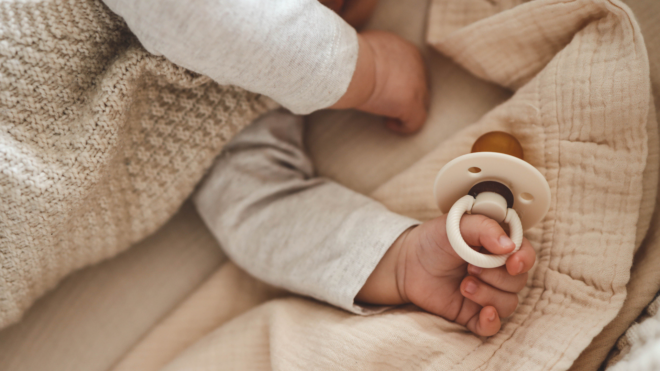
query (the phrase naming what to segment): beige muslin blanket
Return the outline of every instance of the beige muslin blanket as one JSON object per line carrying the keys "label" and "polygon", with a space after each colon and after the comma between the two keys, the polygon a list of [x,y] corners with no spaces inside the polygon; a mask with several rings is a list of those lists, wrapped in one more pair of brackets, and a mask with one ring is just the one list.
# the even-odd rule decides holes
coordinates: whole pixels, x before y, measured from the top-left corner
{"label": "beige muslin blanket", "polygon": [[250,278],[232,264],[226,264],[195,293],[146,337],[115,369],[168,370],[270,369],[285,370],[427,369],[440,370],[566,370],[603,327],[613,319],[624,302],[633,256],[649,226],[657,183],[658,153],[647,148],[657,149],[657,127],[650,97],[648,61],[641,33],[630,10],[617,0],[539,0],[524,3],[517,1],[434,0],[430,10],[428,42],[476,75],[516,91],[513,97],[399,175],[382,185],[371,195],[393,210],[422,220],[440,215],[432,196],[432,181],[443,164],[468,151],[475,138],[486,131],[501,130],[513,133],[523,144],[526,159],[542,172],[550,184],[553,202],[546,219],[525,234],[538,251],[538,259],[515,313],[505,321],[501,332],[490,338],[476,337],[460,326],[408,306],[369,317],[355,316],[311,300],[288,296]]}

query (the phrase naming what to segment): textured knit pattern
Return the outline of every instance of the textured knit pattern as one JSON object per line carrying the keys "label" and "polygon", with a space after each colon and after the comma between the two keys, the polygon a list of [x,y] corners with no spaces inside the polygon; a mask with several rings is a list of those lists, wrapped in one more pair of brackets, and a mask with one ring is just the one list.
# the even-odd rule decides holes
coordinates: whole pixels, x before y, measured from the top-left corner
{"label": "textured knit pattern", "polygon": [[656,298],[645,310],[639,319],[638,323],[633,324],[619,340],[611,353],[607,369],[609,371],[655,371],[660,369],[660,298]]}
{"label": "textured knit pattern", "polygon": [[[382,185],[372,195],[394,211],[422,220],[440,215],[431,192],[434,176],[445,163],[468,151],[476,138],[485,132],[499,129],[513,133],[523,144],[526,160],[539,169],[549,182],[553,201],[546,219],[525,234],[538,251],[538,260],[520,297],[520,305],[497,335],[483,339],[468,332],[464,327],[411,307],[401,308],[362,318],[299,297],[269,301],[220,326],[177,356],[164,370],[274,369],[287,370],[566,370],[623,305],[635,250],[646,230],[654,203],[658,156],[648,157],[649,131],[657,128],[649,123],[650,92],[648,59],[640,30],[629,9],[619,1],[591,0],[535,0],[474,20],[443,33],[430,32],[432,44],[481,78],[515,90],[513,97],[396,177]],[[435,0],[432,6],[446,9],[432,12],[431,25],[441,24],[470,10],[461,6],[457,15],[449,4],[466,0]]]}
{"label": "textured knit pattern", "polygon": [[0,328],[16,321],[32,301],[73,270],[116,254],[157,229],[172,215],[191,192],[225,142],[256,116],[276,105],[270,99],[232,87],[219,86],[207,78],[193,74],[145,51],[128,31],[124,23],[98,0],[44,0],[40,1],[3,1],[0,5]]}

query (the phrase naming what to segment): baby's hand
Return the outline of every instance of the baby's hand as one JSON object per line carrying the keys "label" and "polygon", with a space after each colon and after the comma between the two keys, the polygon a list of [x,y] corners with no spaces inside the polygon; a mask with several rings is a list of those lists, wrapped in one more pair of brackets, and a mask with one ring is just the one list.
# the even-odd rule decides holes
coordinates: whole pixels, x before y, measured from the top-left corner
{"label": "baby's hand", "polygon": [[391,33],[380,31],[368,31],[358,35],[359,43],[359,55],[355,71],[346,93],[331,108],[354,108],[367,112],[388,117],[387,125],[390,129],[402,133],[411,133],[420,129],[426,120],[429,98],[425,66],[421,55],[415,46],[401,38]]}
{"label": "baby's hand", "polygon": [[[517,307],[518,301],[517,293],[525,286],[528,272],[535,263],[535,252],[529,242],[524,238],[520,250],[510,256],[505,266],[491,269],[482,269],[468,264],[457,255],[448,241],[445,230],[446,216],[441,216],[409,230],[402,234],[387,252],[358,295],[357,300],[368,303],[391,305],[411,302],[425,310],[465,326],[474,333],[481,336],[491,336],[498,332],[501,326],[500,318],[510,316]],[[482,215],[465,215],[461,221],[461,232],[468,245],[479,247],[494,254],[505,254],[514,250],[514,245],[497,222]]]}

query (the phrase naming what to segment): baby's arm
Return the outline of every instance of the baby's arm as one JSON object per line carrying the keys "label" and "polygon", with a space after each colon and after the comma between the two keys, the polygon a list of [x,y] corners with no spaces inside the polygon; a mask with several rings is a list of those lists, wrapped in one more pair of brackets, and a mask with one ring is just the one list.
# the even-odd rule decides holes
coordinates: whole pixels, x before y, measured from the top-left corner
{"label": "baby's arm", "polygon": [[[393,34],[384,32],[368,32],[359,34],[339,16],[316,0],[191,0],[103,0],[111,9],[122,17],[146,49],[155,54],[161,54],[174,63],[210,77],[220,84],[238,86],[250,91],[268,96],[296,114],[305,114],[323,108],[354,108],[391,118],[387,125],[394,130],[406,133],[415,131],[423,125],[427,114],[428,94],[424,64],[419,52],[412,44]],[[373,8],[374,0],[351,0],[341,12],[349,20],[364,17]]]}
{"label": "baby's arm", "polygon": [[303,149],[303,118],[279,111],[263,116],[248,127],[228,144],[193,199],[203,219],[233,261],[255,276],[267,282],[301,294],[311,296],[356,313],[365,313],[366,308],[354,304],[355,297],[388,249],[403,232],[419,222],[391,212],[375,201],[324,178],[315,177],[313,165]]}
{"label": "baby's arm", "polygon": [[343,95],[352,77],[358,55],[358,42],[355,30],[337,15],[316,0],[290,0],[284,1],[262,0],[103,0],[108,7],[123,18],[144,47],[151,53],[162,55],[174,63],[207,76],[224,85],[236,85],[250,91],[266,95],[296,113],[304,114],[332,105]]}

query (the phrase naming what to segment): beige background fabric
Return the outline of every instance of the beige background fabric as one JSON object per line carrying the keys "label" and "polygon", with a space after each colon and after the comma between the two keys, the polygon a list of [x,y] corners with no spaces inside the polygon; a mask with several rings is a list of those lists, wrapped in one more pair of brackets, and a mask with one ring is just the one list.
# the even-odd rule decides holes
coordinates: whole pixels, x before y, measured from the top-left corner
{"label": "beige background fabric", "polygon": [[[137,341],[148,329],[200,283],[223,260],[215,244],[192,209],[185,208],[154,236],[113,260],[82,271],[70,277],[54,291],[38,302],[27,314],[22,322],[0,333],[0,370],[65,370],[69,369],[104,370]],[[367,194],[388,179],[399,173],[458,130],[477,120],[490,109],[510,96],[510,92],[471,76],[439,54],[424,48],[431,73],[433,102],[428,126],[417,136],[402,138],[391,134],[384,129],[377,118],[355,112],[322,112],[312,115],[309,130],[310,149],[321,172],[348,184],[355,189]],[[426,0],[415,0],[404,3],[394,0],[382,0],[370,26],[395,31],[422,46],[425,23]],[[639,18],[644,32],[658,27],[654,15],[660,13],[660,4],[652,0],[638,1],[630,0],[631,4],[636,11],[635,3],[644,3]],[[134,352],[133,360],[148,356],[167,361],[173,356],[155,345],[148,353]],[[645,32],[646,41],[652,58],[651,68],[657,70],[660,58],[653,58],[654,51],[660,51],[660,41]],[[168,341],[175,341],[189,323],[188,317]],[[649,276],[655,270],[649,269],[641,277]],[[198,256],[184,264],[189,256]],[[649,284],[645,291],[653,291]]]}

